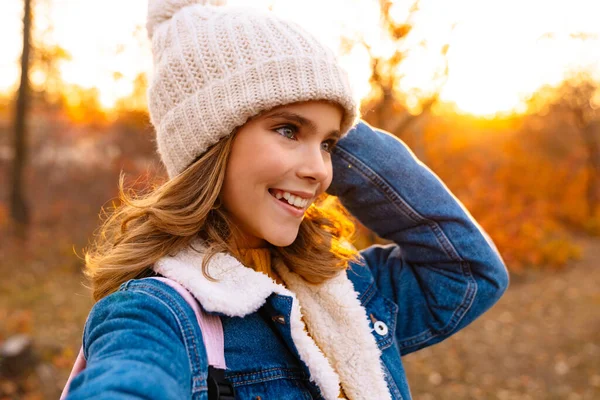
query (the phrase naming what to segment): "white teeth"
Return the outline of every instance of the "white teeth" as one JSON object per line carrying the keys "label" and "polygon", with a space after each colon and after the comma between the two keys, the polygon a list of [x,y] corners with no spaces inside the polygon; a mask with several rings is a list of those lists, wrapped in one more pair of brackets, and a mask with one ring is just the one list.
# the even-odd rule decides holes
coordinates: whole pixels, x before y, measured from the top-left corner
{"label": "white teeth", "polygon": [[310,199],[304,199],[300,197],[292,195],[291,193],[287,192],[276,191],[274,195],[279,201],[283,197],[289,204],[298,208],[305,208],[309,203]]}

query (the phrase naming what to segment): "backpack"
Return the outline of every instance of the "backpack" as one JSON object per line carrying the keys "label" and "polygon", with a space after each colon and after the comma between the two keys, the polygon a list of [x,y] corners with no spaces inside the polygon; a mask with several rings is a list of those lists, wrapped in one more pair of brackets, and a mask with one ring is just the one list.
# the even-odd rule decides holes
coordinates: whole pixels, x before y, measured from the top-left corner
{"label": "backpack", "polygon": [[[161,277],[146,278],[147,279],[156,279],[168,285],[174,289],[183,297],[193,310],[199,325],[201,329],[203,341],[206,349],[209,366],[207,383],[209,400],[235,400],[235,391],[232,384],[225,378],[224,373],[226,366],[224,356],[224,339],[223,330],[220,318],[218,316],[206,314],[201,308],[193,296],[180,284],[173,280]],[[68,379],[61,394],[60,400],[64,400],[67,396],[71,380],[86,368],[86,362],[83,351],[83,347],[81,347],[78,355]]]}

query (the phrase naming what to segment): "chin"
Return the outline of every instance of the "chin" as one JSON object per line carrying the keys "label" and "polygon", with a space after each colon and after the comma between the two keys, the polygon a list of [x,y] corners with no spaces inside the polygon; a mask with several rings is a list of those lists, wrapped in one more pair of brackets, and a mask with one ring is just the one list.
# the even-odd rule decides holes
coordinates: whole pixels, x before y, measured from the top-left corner
{"label": "chin", "polygon": [[292,244],[296,239],[298,235],[298,229],[293,232],[286,233],[280,232],[269,237],[265,237],[265,240],[274,246],[279,247],[286,247]]}
{"label": "chin", "polygon": [[286,247],[290,245],[294,242],[295,238],[295,237],[292,239],[288,240],[281,238],[279,238],[271,240],[267,240],[268,242],[274,246],[279,247]]}

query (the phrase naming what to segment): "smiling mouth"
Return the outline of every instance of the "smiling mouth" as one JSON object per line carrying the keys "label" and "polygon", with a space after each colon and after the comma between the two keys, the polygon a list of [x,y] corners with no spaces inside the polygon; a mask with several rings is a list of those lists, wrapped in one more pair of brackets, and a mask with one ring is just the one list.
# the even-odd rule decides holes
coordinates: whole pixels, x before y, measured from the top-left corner
{"label": "smiling mouth", "polygon": [[[287,205],[296,209],[297,210],[303,210],[307,209],[311,202],[310,200],[306,202],[305,202],[304,206],[298,206],[290,202],[278,192],[277,193],[272,189],[268,189],[268,190],[272,197],[273,197],[277,200]],[[291,200],[295,202],[296,197],[290,197]]]}

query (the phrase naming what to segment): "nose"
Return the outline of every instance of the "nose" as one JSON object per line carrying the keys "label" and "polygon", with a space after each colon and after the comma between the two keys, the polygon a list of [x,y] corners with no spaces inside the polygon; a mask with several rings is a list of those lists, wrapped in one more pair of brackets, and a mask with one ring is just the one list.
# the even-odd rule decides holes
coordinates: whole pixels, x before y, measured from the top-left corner
{"label": "nose", "polygon": [[304,152],[303,152],[299,161],[298,176],[303,179],[309,179],[318,182],[323,182],[327,180],[331,174],[332,169],[330,157],[329,157],[321,150],[320,145],[315,148],[315,146],[307,147]]}

